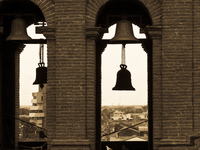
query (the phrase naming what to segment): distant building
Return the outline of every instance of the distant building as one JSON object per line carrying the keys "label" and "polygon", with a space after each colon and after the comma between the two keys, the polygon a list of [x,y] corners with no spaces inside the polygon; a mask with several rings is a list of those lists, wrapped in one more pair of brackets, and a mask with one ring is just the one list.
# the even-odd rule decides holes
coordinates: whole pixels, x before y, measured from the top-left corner
{"label": "distant building", "polygon": [[133,119],[131,114],[130,113],[126,114],[124,112],[116,110],[117,111],[114,111],[112,118],[111,116],[112,120],[129,120]]}
{"label": "distant building", "polygon": [[144,120],[148,119],[148,112],[142,112],[144,113],[140,114],[139,118],[140,116],[140,119],[144,119]]}
{"label": "distant building", "polygon": [[139,113],[137,114],[143,113],[143,109],[142,106],[137,106],[139,107],[135,107],[135,113]]}
{"label": "distant building", "polygon": [[39,91],[38,92],[32,93],[33,99],[31,100],[32,106],[30,107],[30,111],[29,115],[30,121],[31,123],[35,123],[37,126],[42,127],[46,127],[46,88],[47,86],[46,83],[42,89],[38,86],[39,87]]}
{"label": "distant building", "polygon": [[140,133],[140,136],[145,136],[146,135],[147,137],[148,133],[148,126],[139,126],[138,129]]}
{"label": "distant building", "polygon": [[135,106],[135,111],[136,112],[132,113],[132,117],[134,118],[134,116],[138,116],[139,118],[139,119],[143,120],[147,120],[148,118],[148,111],[145,111],[142,106],[137,106],[136,108]]}

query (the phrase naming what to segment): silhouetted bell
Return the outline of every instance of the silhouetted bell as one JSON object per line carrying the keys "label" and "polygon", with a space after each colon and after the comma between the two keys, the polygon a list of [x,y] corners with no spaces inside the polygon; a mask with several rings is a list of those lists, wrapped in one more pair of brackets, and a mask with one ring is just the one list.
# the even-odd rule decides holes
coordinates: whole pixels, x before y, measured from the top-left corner
{"label": "silhouetted bell", "polygon": [[118,71],[117,75],[117,79],[115,87],[114,86],[112,90],[135,90],[135,89],[132,85],[131,80],[131,76],[130,72],[126,69],[128,67],[125,65],[121,64],[120,67],[122,69]]}
{"label": "silhouetted bell", "polygon": [[40,84],[41,89],[42,88],[45,86],[43,84],[47,83],[47,67],[42,66],[38,66],[40,67],[36,68],[36,79],[33,84]]}
{"label": "silhouetted bell", "polygon": [[111,44],[121,44],[132,43],[136,43],[140,41],[135,37],[133,32],[132,23],[126,19],[124,19],[120,20],[118,23],[117,21],[115,36],[108,42]]}
{"label": "silhouetted bell", "polygon": [[17,17],[19,18],[16,18],[12,21],[10,35],[6,38],[7,42],[9,40],[31,40],[31,39],[28,35],[26,29],[26,25],[25,21],[21,18]]}

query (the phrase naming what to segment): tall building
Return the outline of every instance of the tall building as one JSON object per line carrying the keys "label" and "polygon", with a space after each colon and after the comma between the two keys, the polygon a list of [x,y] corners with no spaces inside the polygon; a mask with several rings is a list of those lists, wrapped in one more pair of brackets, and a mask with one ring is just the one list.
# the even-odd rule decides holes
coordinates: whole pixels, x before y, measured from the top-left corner
{"label": "tall building", "polygon": [[30,111],[29,115],[30,121],[31,123],[35,123],[37,126],[42,127],[46,127],[46,88],[47,86],[46,83],[42,89],[38,86],[39,91],[37,92],[32,93],[33,99],[31,100],[32,106],[30,107]]}

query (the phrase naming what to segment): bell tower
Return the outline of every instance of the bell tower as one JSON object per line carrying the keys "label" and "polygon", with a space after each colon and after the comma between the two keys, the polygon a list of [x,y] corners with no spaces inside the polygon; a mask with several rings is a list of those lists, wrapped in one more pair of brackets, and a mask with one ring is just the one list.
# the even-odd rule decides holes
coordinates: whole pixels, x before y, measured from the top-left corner
{"label": "bell tower", "polygon": [[[146,34],[147,38],[148,39],[138,39],[134,37],[134,34],[132,28],[132,24],[134,24],[138,26],[142,29],[147,25],[151,25],[152,23],[151,18],[148,13],[148,12],[142,3],[136,3],[128,1],[125,3],[121,1],[117,1],[116,3],[112,1],[110,1],[103,6],[98,13],[98,18],[96,22],[97,27],[98,25],[106,29],[103,31],[106,31],[108,27],[116,23],[117,23],[116,28],[115,36],[109,41],[103,40],[104,39],[99,39],[99,43],[104,46],[100,47],[103,49],[98,48],[99,52],[98,54],[97,52],[97,58],[101,60],[101,52],[105,50],[104,49],[107,44],[122,44],[122,61],[121,70],[118,72],[116,86],[112,89],[115,90],[131,90],[135,91],[133,90],[138,90],[133,87],[127,89],[127,83],[125,88],[124,89],[123,84],[125,84],[125,78],[127,81],[127,76],[131,75],[130,74],[124,61],[123,54],[125,50],[125,46],[126,44],[135,43],[142,43],[143,47],[145,44],[146,48],[147,49],[143,49],[147,52],[148,60],[148,70],[152,70],[151,55],[152,51],[151,38],[149,38],[148,34]],[[151,109],[152,111],[151,89],[152,75],[150,71],[148,71],[148,96],[149,122],[148,120],[149,126],[149,137],[148,142],[146,142],[143,146],[138,144],[137,142],[133,143],[132,147],[136,147],[139,149],[144,149],[144,145],[146,144],[151,150],[152,144],[152,140],[151,136],[152,132],[152,124],[151,120],[152,114]],[[109,144],[109,142],[106,143],[113,149],[123,147],[122,144],[118,143],[119,145],[115,143]],[[101,107],[101,103],[98,101],[100,101],[98,98],[97,103],[97,107]],[[97,83],[97,87],[101,85],[100,81],[98,82]],[[121,14],[127,14],[126,19],[124,19],[124,15]],[[121,78],[118,78],[120,73],[125,75],[121,75]],[[124,146],[129,147],[128,145],[124,143]],[[102,142],[102,146],[105,146],[104,142]],[[99,70],[98,74],[100,74],[101,70]],[[97,114],[101,114],[100,110]],[[131,8],[135,6],[137,8]],[[98,117],[97,115],[97,118],[101,118],[100,116]],[[101,95],[101,93],[98,94]],[[108,19],[103,19],[106,18]],[[102,63],[98,64],[99,65]]]}
{"label": "bell tower", "polygon": [[[76,150],[80,149],[89,150],[96,150],[105,149],[101,141],[101,98],[102,94],[101,87],[101,58],[102,53],[109,42],[108,40],[103,40],[102,37],[109,27],[117,23],[123,27],[117,31],[115,38],[110,41],[114,43],[119,42],[124,45],[121,39],[129,27],[127,21],[123,20],[121,16],[125,14],[128,20],[139,27],[141,32],[146,35],[146,40],[135,39],[131,34],[125,43],[133,42],[134,43],[140,42],[148,57],[148,107],[149,139],[147,143],[149,150],[180,150],[184,149],[189,150],[199,147],[200,115],[200,96],[199,92],[200,88],[200,74],[199,70],[200,62],[200,41],[200,26],[199,19],[200,13],[199,9],[200,5],[200,0],[194,0],[191,1],[181,0],[90,0],[1,0],[0,3],[0,149],[17,149],[18,141],[18,123],[17,119],[19,111],[19,66],[20,54],[23,50],[26,43],[47,43],[48,66],[46,70],[47,74],[47,99],[46,104],[47,120],[47,139],[45,142],[48,150]],[[37,27],[36,32],[44,35],[46,40],[40,40],[28,39],[19,40],[22,36],[18,36],[16,40],[10,40],[10,34],[12,38],[19,33],[25,35],[23,30],[28,26],[41,21],[48,24],[44,27]],[[129,67],[122,66],[123,72],[128,74]],[[18,13],[25,22],[25,26],[22,20],[15,18]],[[15,27],[15,20],[22,24]],[[122,145],[116,147],[116,149],[122,149]],[[132,90],[137,88],[133,85]],[[124,21],[127,26],[124,26]]]}

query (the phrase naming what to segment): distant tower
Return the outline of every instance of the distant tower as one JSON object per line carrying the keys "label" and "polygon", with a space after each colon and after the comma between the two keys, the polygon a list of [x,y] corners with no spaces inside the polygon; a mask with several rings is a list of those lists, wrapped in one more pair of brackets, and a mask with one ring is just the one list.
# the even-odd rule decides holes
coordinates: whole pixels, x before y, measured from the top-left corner
{"label": "distant tower", "polygon": [[30,121],[31,123],[35,123],[37,126],[42,127],[46,127],[46,90],[47,84],[44,84],[44,87],[41,89],[38,85],[39,89],[39,92],[32,93],[33,99],[31,100],[32,106],[30,107],[30,111],[29,115]]}

